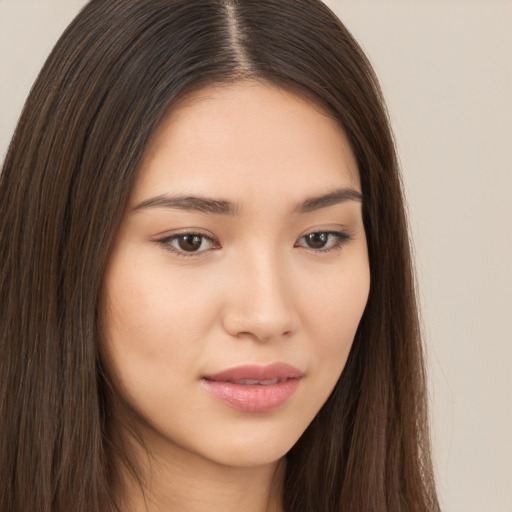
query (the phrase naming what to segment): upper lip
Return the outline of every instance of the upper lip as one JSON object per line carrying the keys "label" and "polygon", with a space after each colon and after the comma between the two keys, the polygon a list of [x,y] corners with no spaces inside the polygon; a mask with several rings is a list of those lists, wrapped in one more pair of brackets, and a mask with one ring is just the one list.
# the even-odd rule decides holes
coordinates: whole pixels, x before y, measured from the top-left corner
{"label": "upper lip", "polygon": [[284,380],[294,378],[300,378],[304,375],[302,371],[289,364],[281,362],[275,363],[263,366],[257,365],[244,365],[227,369],[215,374],[205,375],[204,378],[208,380],[219,381],[231,381],[247,379],[260,381],[264,381],[276,379]]}

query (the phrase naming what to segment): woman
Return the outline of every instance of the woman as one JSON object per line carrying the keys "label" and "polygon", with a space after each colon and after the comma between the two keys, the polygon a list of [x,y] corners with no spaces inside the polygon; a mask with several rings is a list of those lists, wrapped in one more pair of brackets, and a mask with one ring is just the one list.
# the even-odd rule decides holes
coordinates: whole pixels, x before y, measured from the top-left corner
{"label": "woman", "polygon": [[316,0],[142,0],[134,2],[92,0],[59,40],[32,90],[7,155],[0,180],[1,300],[1,510],[20,511],[230,511],[438,511],[429,453],[424,374],[404,211],[394,148],[378,84],[359,46],[329,9]]}

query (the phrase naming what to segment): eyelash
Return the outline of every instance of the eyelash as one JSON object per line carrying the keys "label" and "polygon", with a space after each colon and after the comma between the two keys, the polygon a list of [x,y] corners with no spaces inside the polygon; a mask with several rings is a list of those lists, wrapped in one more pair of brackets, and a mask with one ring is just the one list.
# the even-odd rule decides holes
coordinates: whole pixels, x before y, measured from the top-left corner
{"label": "eyelash", "polygon": [[164,247],[164,249],[180,257],[186,258],[191,257],[196,257],[204,254],[208,250],[196,251],[191,251],[189,252],[173,247],[171,243],[180,239],[180,237],[189,236],[201,237],[201,246],[204,239],[214,244],[218,244],[213,238],[205,234],[199,232],[193,231],[185,231],[160,239],[156,240],[156,242]]}
{"label": "eyelash", "polygon": [[[177,241],[182,237],[187,236],[193,236],[201,238],[201,246],[204,239],[219,247],[219,244],[211,237],[202,233],[194,231],[182,232],[156,240],[155,241],[164,247],[164,249],[180,257],[186,258],[191,257],[198,257],[209,251],[208,249],[199,251],[187,251],[173,247],[172,242]],[[301,237],[297,240],[302,240],[311,235],[328,235],[329,239],[335,239],[330,247],[317,249],[303,245],[294,245],[294,247],[301,247],[309,250],[315,253],[329,253],[341,249],[346,243],[350,241],[352,237],[349,233],[342,231],[313,231]]]}
{"label": "eyelash", "polygon": [[329,239],[333,239],[333,243],[330,247],[314,249],[314,248],[306,246],[301,246],[295,245],[295,247],[302,247],[311,250],[316,253],[326,253],[334,251],[342,248],[346,243],[350,241],[352,237],[349,233],[342,231],[313,231],[299,238],[299,240],[305,239],[307,237],[313,235],[327,235]]}

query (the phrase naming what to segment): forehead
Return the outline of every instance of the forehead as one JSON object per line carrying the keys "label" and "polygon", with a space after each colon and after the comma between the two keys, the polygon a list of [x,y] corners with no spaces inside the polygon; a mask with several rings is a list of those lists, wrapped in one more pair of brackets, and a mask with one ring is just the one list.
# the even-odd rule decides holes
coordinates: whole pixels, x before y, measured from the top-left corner
{"label": "forehead", "polygon": [[338,122],[328,115],[316,104],[294,93],[271,84],[253,81],[247,81],[228,85],[221,85],[203,89],[187,95],[172,107],[153,136],[145,153],[134,192],[133,202],[143,200],[146,196],[178,191],[223,195],[271,191],[282,192],[285,188],[291,196],[295,187],[299,196],[305,187],[328,188],[343,186],[360,189],[357,164],[346,135]]}

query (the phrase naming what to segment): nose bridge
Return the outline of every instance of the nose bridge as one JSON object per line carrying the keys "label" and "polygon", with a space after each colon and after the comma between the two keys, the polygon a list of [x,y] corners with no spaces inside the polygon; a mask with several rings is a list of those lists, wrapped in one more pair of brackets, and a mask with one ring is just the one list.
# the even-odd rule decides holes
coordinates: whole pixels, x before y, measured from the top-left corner
{"label": "nose bridge", "polygon": [[289,334],[296,329],[296,314],[294,306],[294,298],[284,258],[275,250],[261,248],[239,256],[235,269],[233,292],[230,296],[230,300],[224,315],[224,324],[226,331],[235,336],[250,335],[262,341]]}

